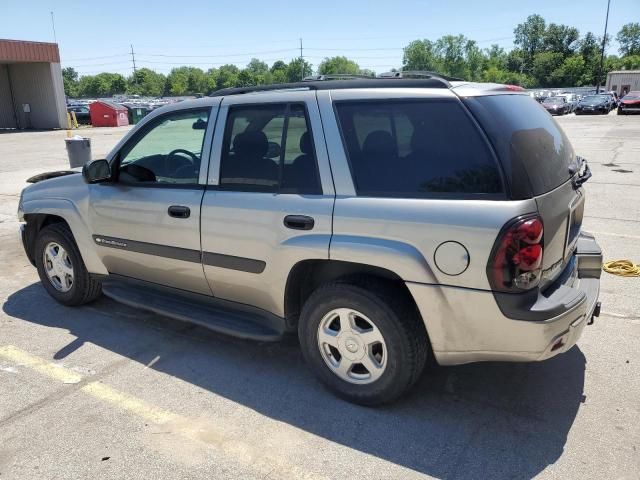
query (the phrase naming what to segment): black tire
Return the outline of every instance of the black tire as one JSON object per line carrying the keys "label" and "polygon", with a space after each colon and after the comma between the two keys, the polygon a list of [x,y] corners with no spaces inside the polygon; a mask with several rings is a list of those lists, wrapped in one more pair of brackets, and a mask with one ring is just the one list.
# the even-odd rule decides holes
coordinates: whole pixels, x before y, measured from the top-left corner
{"label": "black tire", "polygon": [[[36,240],[34,256],[38,273],[45,290],[57,301],[68,306],[76,306],[85,304],[95,300],[102,294],[101,283],[90,277],[69,227],[63,223],[56,223],[44,227],[39,233]],[[44,248],[51,242],[56,242],[67,252],[73,269],[73,283],[70,290],[62,293],[53,286],[45,271],[43,256]]]}
{"label": "black tire", "polygon": [[[383,284],[359,284],[348,282],[333,282],[320,287],[314,291],[304,305],[301,313],[298,330],[300,342],[305,359],[315,373],[326,386],[339,396],[353,403],[370,406],[391,402],[407,392],[419,378],[423,370],[430,351],[430,345],[425,328],[415,306],[402,291]],[[327,313],[336,308],[351,308],[360,312],[371,319],[382,335],[386,346],[386,367],[380,378],[369,384],[354,384],[340,378],[329,368],[323,359],[318,345],[317,336],[320,323]]]}

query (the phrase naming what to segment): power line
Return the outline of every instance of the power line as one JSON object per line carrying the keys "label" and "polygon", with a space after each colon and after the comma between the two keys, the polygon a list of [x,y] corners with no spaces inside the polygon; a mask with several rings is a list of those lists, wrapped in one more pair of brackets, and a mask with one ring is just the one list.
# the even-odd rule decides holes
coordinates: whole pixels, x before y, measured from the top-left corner
{"label": "power line", "polygon": [[131,53],[122,53],[124,54],[119,54],[102,56],[98,56],[79,58],[65,58],[65,61],[78,61],[95,60],[112,58],[123,57],[129,57]]}
{"label": "power line", "polygon": [[286,49],[263,51],[248,53],[223,54],[221,55],[216,54],[202,55],[171,55],[167,54],[141,53],[139,55],[155,57],[178,58],[217,58],[221,57],[223,58],[239,56],[254,56],[267,54],[280,53],[288,52],[297,51],[297,49],[293,49],[289,48],[291,49]]}

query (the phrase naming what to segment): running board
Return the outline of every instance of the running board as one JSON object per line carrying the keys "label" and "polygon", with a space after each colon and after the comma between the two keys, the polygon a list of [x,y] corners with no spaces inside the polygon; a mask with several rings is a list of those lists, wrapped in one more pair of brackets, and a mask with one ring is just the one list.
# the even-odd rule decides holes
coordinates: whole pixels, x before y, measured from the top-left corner
{"label": "running board", "polygon": [[195,324],[216,332],[240,338],[253,340],[270,342],[282,339],[285,329],[285,321],[277,316],[239,304],[236,309],[233,302],[221,301],[214,298],[170,288],[144,282],[115,280],[110,276],[102,282],[102,290],[105,295],[122,304],[152,312],[163,316],[189,323]]}

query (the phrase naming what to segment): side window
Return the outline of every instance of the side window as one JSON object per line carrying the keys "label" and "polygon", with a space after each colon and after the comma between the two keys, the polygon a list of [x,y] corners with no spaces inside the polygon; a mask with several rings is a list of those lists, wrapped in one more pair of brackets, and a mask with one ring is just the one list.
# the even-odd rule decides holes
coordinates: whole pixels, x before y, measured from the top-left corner
{"label": "side window", "polygon": [[230,107],[226,122],[220,171],[220,188],[225,190],[309,194],[320,194],[321,192],[314,147],[304,104],[265,104]]}
{"label": "side window", "polygon": [[168,114],[161,117],[149,125],[149,129],[127,150],[123,151],[120,161],[118,174],[119,182],[131,184],[197,184],[199,175],[204,138],[208,119],[209,109],[182,111]]}
{"label": "side window", "polygon": [[501,179],[497,165],[486,144],[474,124],[458,102],[454,101],[404,101],[338,102],[335,107],[358,195],[369,196],[416,198],[449,196],[457,194],[496,194],[502,192]]}

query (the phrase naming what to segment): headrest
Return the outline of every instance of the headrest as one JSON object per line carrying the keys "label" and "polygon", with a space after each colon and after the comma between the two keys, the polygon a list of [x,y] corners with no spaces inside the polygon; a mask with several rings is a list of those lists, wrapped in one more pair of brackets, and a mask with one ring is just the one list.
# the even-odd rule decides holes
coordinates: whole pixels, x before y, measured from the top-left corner
{"label": "headrest", "polygon": [[246,131],[236,135],[233,142],[234,153],[239,156],[264,157],[268,151],[268,140],[265,134],[261,131]]}
{"label": "headrest", "polygon": [[369,133],[364,142],[362,149],[364,154],[389,155],[391,156],[396,155],[396,147],[395,142],[392,136],[389,132],[381,130],[375,131]]}
{"label": "headrest", "polygon": [[312,144],[310,134],[307,130],[300,138],[299,146],[300,150],[303,154],[312,154]]}

